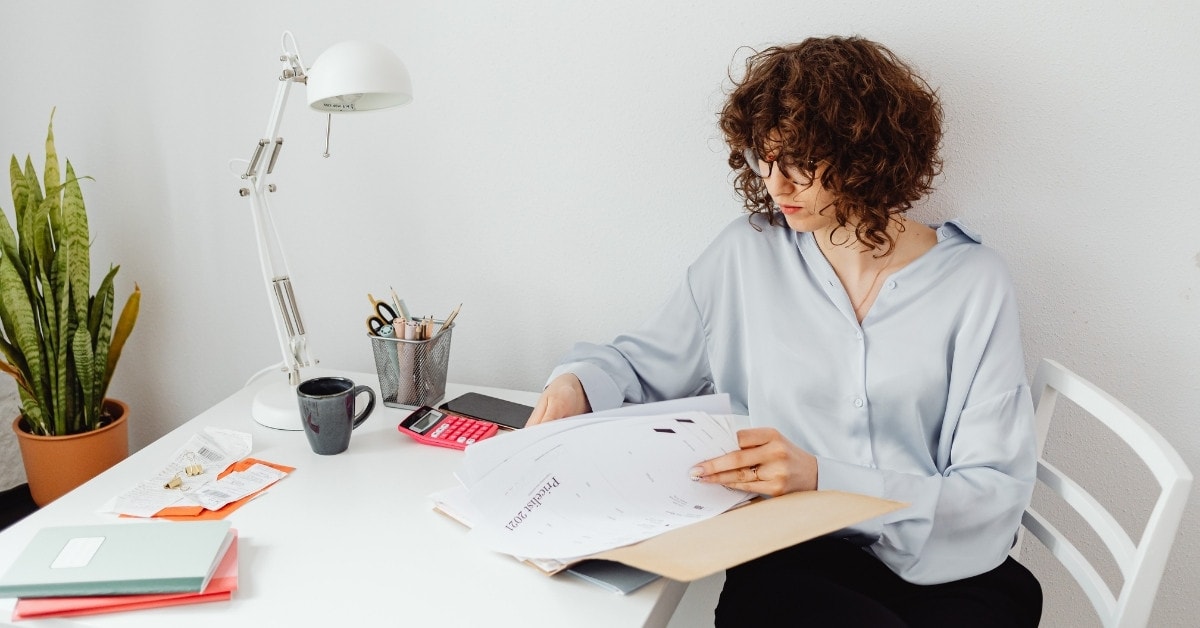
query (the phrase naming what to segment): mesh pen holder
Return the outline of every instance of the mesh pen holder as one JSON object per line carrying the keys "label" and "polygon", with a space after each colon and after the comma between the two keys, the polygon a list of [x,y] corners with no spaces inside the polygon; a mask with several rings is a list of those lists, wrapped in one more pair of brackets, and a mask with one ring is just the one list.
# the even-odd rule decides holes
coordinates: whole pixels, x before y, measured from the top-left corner
{"label": "mesh pen holder", "polygon": [[436,321],[438,331],[432,338],[424,340],[408,340],[370,335],[383,404],[390,407],[413,408],[421,406],[435,406],[445,395],[451,341],[454,325],[441,329],[442,321]]}

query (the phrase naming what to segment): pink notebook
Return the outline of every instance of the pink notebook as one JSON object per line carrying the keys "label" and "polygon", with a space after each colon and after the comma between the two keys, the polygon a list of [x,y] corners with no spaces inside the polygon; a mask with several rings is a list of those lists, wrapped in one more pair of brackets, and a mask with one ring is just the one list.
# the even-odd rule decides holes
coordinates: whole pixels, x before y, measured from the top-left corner
{"label": "pink notebook", "polygon": [[235,530],[235,537],[206,588],[201,593],[185,593],[97,596],[41,598],[23,598],[18,600],[13,611],[13,620],[87,615],[217,601],[229,600],[238,583],[237,539]]}

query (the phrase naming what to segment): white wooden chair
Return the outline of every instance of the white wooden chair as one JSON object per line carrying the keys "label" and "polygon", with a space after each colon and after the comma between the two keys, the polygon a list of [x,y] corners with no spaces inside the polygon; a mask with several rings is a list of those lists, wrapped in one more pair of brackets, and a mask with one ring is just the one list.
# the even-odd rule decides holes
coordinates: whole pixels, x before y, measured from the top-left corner
{"label": "white wooden chair", "polygon": [[[1030,506],[1024,514],[1022,523],[1066,568],[1089,598],[1106,628],[1145,627],[1148,621],[1159,584],[1181,519],[1193,478],[1191,473],[1174,448],[1154,429],[1134,412],[1105,392],[1054,361],[1046,359],[1039,365],[1032,388],[1038,427],[1038,479],[1078,513],[1104,543],[1125,580],[1115,597],[1096,569],[1064,534]],[[1069,399],[1122,439],[1142,460],[1158,482],[1161,491],[1150,513],[1140,539],[1135,542],[1107,509],[1077,483],[1040,455],[1059,395]]]}

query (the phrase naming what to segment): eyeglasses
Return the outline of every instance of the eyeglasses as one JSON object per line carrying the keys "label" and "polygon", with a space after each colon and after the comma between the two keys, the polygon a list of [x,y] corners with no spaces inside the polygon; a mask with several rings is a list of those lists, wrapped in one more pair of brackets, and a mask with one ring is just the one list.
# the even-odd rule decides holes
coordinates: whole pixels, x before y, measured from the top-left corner
{"label": "eyeglasses", "polygon": [[[768,160],[760,157],[754,148],[747,148],[742,152],[749,169],[762,179],[767,179],[772,175],[775,159]],[[810,185],[812,181],[812,176],[802,171],[796,166],[784,166],[783,175],[797,185]],[[809,172],[815,171],[816,161],[811,159],[807,162]]]}

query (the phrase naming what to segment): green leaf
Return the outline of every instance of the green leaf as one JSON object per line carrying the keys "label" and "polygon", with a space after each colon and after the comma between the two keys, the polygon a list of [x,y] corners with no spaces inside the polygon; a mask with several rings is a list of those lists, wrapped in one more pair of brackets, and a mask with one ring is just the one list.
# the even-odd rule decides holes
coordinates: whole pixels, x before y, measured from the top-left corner
{"label": "green leaf", "polygon": [[[59,208],[60,204],[58,191],[61,186],[61,178],[58,157],[54,141],[53,126],[54,109],[52,109],[51,118],[48,127],[45,148],[46,156],[44,170],[44,188],[47,198],[50,202],[49,216],[51,223],[56,223],[59,219]],[[70,173],[69,162],[68,163],[68,173]]]}
{"label": "green leaf", "polygon": [[0,255],[9,258],[16,268],[19,274],[24,276],[25,272],[23,262],[21,261],[16,234],[8,220],[7,215],[0,211]]}
{"label": "green leaf", "polygon": [[100,404],[96,398],[95,358],[92,346],[92,339],[87,327],[81,326],[76,329],[72,343],[72,350],[76,372],[79,379],[82,397],[81,401],[83,426],[93,430],[99,421],[99,408]]}
{"label": "green leaf", "polygon": [[45,320],[43,322],[45,354],[49,362],[52,391],[52,403],[56,428],[62,433],[75,433],[70,424],[77,420],[75,397],[76,379],[73,373],[69,354],[73,331],[78,323],[71,320],[69,285],[65,283],[70,271],[71,258],[64,251],[55,256],[52,269],[52,278],[42,280],[42,285],[52,287],[43,295]]}
{"label": "green leaf", "polygon": [[[114,279],[119,267],[113,266],[102,281],[92,304],[92,334],[94,338],[96,367],[107,369],[112,331],[112,323],[114,303]],[[102,400],[102,392],[107,387],[107,377],[101,372],[96,374],[95,380],[97,389],[95,393],[101,396],[97,398]]]}
{"label": "green leaf", "polygon": [[42,272],[48,275],[53,264],[56,250],[56,232],[49,218],[52,213],[59,213],[58,198],[62,190],[47,190],[47,194],[31,217],[31,224],[32,246],[35,257],[36,263],[30,265],[39,267]]}
{"label": "green leaf", "polygon": [[18,222],[21,214],[26,206],[29,193],[28,185],[15,154],[10,158],[10,184],[14,208],[14,215]]}
{"label": "green leaf", "polygon": [[[27,155],[25,161],[24,170],[22,174],[24,181],[21,186],[24,191],[24,202],[20,205],[16,206],[15,210],[18,224],[23,224],[24,213],[28,207],[32,206],[36,207],[43,199],[42,190],[38,181],[37,174],[31,156]],[[18,187],[14,181],[13,188]]]}
{"label": "green leaf", "polygon": [[102,280],[90,305],[88,325],[93,335],[98,338],[102,327],[107,324],[111,331],[111,316],[114,306],[114,287],[113,283],[120,266],[110,266],[110,270]]}
{"label": "green leaf", "polygon": [[100,391],[101,398],[107,395],[107,390],[124,346],[136,322],[140,308],[140,287],[135,283],[134,289],[123,308],[112,336],[112,341],[110,346]]}
{"label": "green leaf", "polygon": [[20,377],[13,375],[19,385],[29,386],[24,375],[28,368],[23,355],[18,348],[13,345],[6,339],[0,338],[0,353],[3,353],[5,361],[0,361],[0,369],[11,374],[14,370],[20,373]]}
{"label": "green leaf", "polygon": [[[24,356],[31,375],[29,383],[35,400],[46,399],[47,378],[43,369],[40,337],[34,321],[33,308],[25,293],[23,281],[17,274],[12,264],[5,258],[0,260],[0,299],[11,318],[12,327],[8,329],[11,340]],[[28,417],[29,408],[23,408]]]}
{"label": "green leaf", "polygon": [[56,434],[48,421],[44,410],[35,396],[31,394],[24,388],[19,387],[18,390],[21,401],[22,413],[34,434],[48,436]]}
{"label": "green leaf", "polygon": [[[12,363],[0,361],[0,371],[12,376],[19,388],[28,390],[28,383],[25,379],[23,372],[19,368],[12,365]],[[6,348],[12,347],[6,343],[3,343]]]}
{"label": "green leaf", "polygon": [[[16,236],[11,227],[5,214],[0,210],[0,256],[14,266],[19,277],[26,277],[25,268],[20,258],[17,248]],[[0,323],[5,331],[12,328],[11,317],[0,301]]]}
{"label": "green leaf", "polygon": [[87,318],[88,298],[90,287],[90,249],[88,221],[81,190],[69,159],[66,163],[67,181],[64,186],[62,208],[62,229],[59,233],[60,254],[64,249],[68,256],[69,283],[72,294],[73,307],[77,320],[82,321]]}
{"label": "green leaf", "polygon": [[24,206],[17,209],[16,229],[19,235],[19,249],[20,257],[26,267],[35,266],[37,261],[35,242],[35,218],[42,201],[40,188],[37,182],[36,174],[31,160],[27,160],[26,169],[24,176],[29,192],[26,196],[26,201]]}

